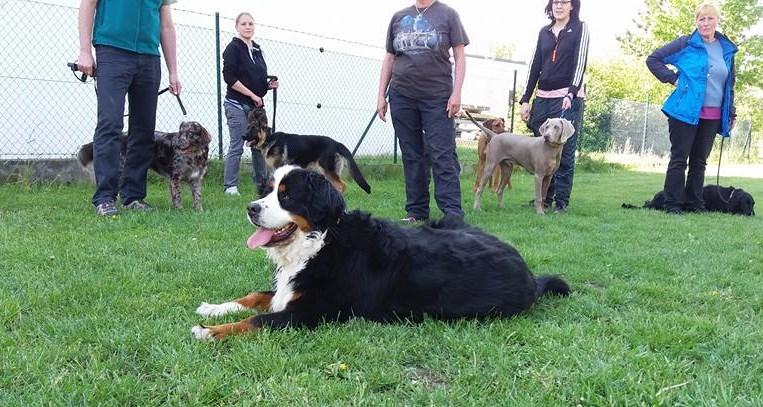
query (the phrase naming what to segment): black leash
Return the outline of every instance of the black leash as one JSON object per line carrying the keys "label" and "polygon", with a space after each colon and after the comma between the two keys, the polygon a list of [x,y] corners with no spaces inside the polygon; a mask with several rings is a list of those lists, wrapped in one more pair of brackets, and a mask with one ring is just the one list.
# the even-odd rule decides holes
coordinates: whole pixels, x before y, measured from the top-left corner
{"label": "black leash", "polygon": [[[271,130],[274,134],[276,131],[276,120],[277,98],[277,87],[271,90],[273,90],[273,106],[272,123]],[[273,75],[268,75],[267,78],[268,82],[277,81],[278,81],[278,77]]]}
{"label": "black leash", "polygon": [[724,199],[721,193],[721,190],[719,182],[719,177],[722,157],[723,149],[725,138],[726,137],[722,137],[721,145],[719,155],[718,167],[717,169],[716,184],[720,200],[725,204],[728,204],[736,189],[732,189],[732,191],[728,199],[729,200]]}

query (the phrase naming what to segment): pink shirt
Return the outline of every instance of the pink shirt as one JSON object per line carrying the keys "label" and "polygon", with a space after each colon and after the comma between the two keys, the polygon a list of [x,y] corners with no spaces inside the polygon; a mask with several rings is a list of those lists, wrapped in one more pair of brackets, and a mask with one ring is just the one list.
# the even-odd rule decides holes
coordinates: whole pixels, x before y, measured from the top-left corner
{"label": "pink shirt", "polygon": [[703,106],[700,112],[700,119],[716,120],[721,119],[722,113],[721,107],[713,107]]}

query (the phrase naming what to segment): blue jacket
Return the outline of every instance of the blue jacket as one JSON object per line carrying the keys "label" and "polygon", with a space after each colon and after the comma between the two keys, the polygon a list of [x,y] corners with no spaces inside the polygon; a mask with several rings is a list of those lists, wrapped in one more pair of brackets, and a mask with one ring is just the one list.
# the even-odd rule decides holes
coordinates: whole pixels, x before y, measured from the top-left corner
{"label": "blue jacket", "polygon": [[[696,30],[690,35],[681,37],[660,48],[647,57],[646,62],[648,68],[658,80],[664,83],[675,84],[677,79],[679,85],[667,99],[664,104],[662,110],[668,117],[693,125],[698,124],[706,88],[708,68],[708,55],[702,39]],[[724,89],[724,96],[722,104],[721,135],[725,137],[729,136],[731,119],[735,118],[734,95],[735,74],[734,69],[734,56],[738,49],[726,36],[716,32],[715,36],[721,43],[724,59],[729,72]],[[673,71],[666,66],[670,64],[677,68],[677,72]]]}

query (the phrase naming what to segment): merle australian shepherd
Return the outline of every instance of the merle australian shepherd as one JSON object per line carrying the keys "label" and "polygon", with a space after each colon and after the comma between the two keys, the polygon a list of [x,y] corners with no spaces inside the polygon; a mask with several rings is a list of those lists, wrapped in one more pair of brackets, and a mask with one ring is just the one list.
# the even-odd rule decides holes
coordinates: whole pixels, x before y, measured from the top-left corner
{"label": "merle australian shepherd", "polygon": [[289,326],[314,327],[324,321],[343,321],[356,316],[384,323],[403,320],[420,321],[425,315],[442,320],[511,316],[527,310],[542,296],[550,293],[565,296],[571,292],[566,282],[555,276],[534,277],[517,250],[497,238],[465,224],[461,219],[448,219],[416,227],[399,226],[389,221],[374,219],[368,214],[356,211],[346,212],[342,196],[321,174],[292,166],[285,166],[275,170],[272,192],[248,205],[248,219],[257,229],[247,242],[249,249],[263,248],[277,267],[273,291],[254,292],[236,300],[219,304],[202,303],[195,311],[206,318],[253,308],[263,313],[234,323],[211,326],[196,325],[191,331],[198,340],[218,339],[267,327],[278,328]]}

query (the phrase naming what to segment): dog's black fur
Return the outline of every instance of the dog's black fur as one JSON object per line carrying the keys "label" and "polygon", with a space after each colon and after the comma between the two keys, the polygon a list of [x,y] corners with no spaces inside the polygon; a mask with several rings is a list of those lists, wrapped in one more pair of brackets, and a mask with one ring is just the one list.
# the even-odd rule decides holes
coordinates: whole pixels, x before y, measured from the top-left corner
{"label": "dog's black fur", "polygon": [[322,172],[337,189],[343,193],[346,187],[340,176],[341,170],[341,157],[347,161],[350,173],[354,180],[365,192],[370,193],[372,189],[364,178],[351,153],[345,145],[326,136],[312,135],[300,135],[281,132],[272,133],[268,127],[267,116],[265,110],[261,108],[255,108],[249,114],[247,136],[244,138],[260,151],[271,170],[287,165],[294,165],[304,168],[314,169]]}
{"label": "dog's black fur", "polygon": [[[193,197],[194,207],[198,210],[202,210],[201,193],[202,183],[208,167],[208,154],[211,137],[208,131],[198,122],[189,121],[180,124],[178,132],[154,132],[154,156],[150,168],[160,175],[170,180],[170,193],[173,204],[176,208],[181,208],[180,183],[185,181],[190,184]],[[81,146],[78,152],[78,161],[82,167],[92,174],[92,166],[94,155],[92,141]],[[121,137],[120,171],[124,164],[128,141],[128,136],[125,132]]]}
{"label": "dog's black fur", "polygon": [[[751,216],[755,216],[754,207],[755,202],[752,195],[740,188],[731,187],[724,187],[716,185],[706,185],[703,189],[703,198],[706,210],[712,212],[730,213],[740,215]],[[643,208],[661,210],[665,209],[664,204],[665,200],[663,191],[658,191],[651,200],[646,201],[642,207],[624,203],[621,207],[629,209],[639,209]]]}
{"label": "dog's black fur", "polygon": [[[526,311],[542,296],[549,293],[565,296],[571,292],[566,282],[555,276],[534,277],[516,249],[495,237],[467,225],[459,218],[448,218],[417,227],[403,227],[358,211],[346,212],[342,196],[318,173],[295,168],[286,173],[270,194],[278,194],[278,205],[291,216],[308,238],[324,239],[320,249],[291,280],[296,299],[291,300],[281,311],[258,315],[240,322],[250,329],[266,326],[280,328],[289,325],[313,327],[324,321],[343,321],[355,316],[384,323],[402,320],[419,321],[426,315],[436,319],[449,320],[461,318],[506,317]],[[259,225],[267,222],[275,198],[269,195],[248,205],[248,215],[252,224]],[[274,250],[288,250],[289,245],[301,245],[306,240],[283,238],[278,242],[265,244],[269,257],[275,259]],[[200,339],[218,338],[227,335],[221,327],[201,327],[211,330],[209,336]],[[289,267],[285,264],[279,264],[281,270]]]}

